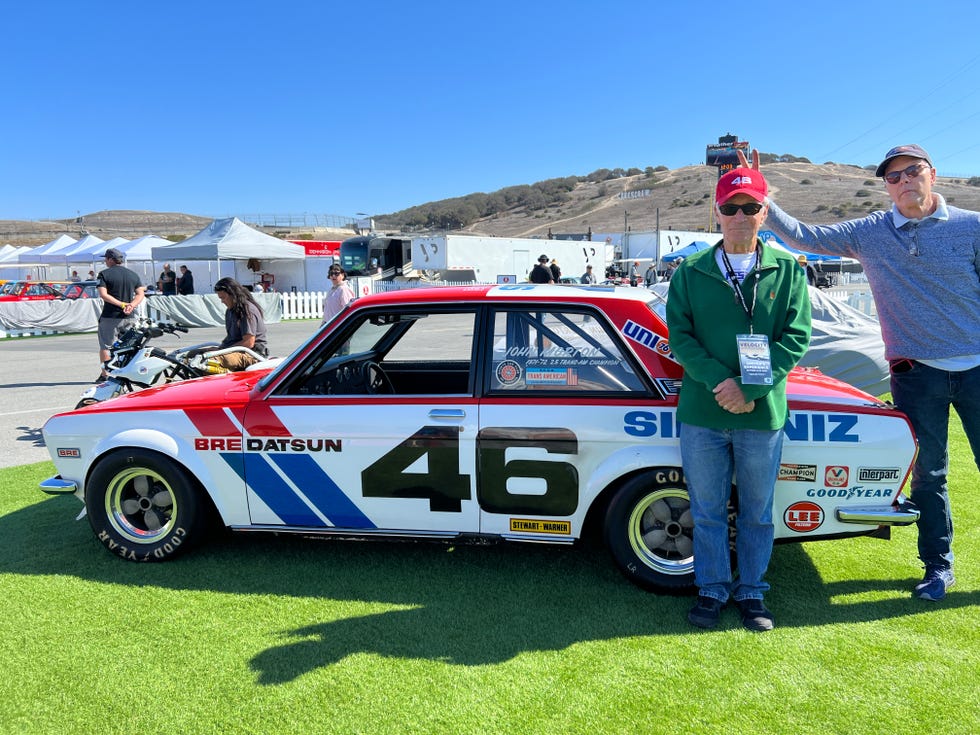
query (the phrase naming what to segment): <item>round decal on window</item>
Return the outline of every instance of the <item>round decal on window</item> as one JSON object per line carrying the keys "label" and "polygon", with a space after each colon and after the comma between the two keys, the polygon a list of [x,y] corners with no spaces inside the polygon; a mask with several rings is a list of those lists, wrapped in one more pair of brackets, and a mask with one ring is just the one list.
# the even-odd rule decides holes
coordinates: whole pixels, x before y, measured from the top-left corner
{"label": "round decal on window", "polygon": [[519,363],[512,360],[504,360],[497,365],[496,370],[496,377],[500,384],[505,385],[511,385],[519,381],[522,375],[522,369]]}

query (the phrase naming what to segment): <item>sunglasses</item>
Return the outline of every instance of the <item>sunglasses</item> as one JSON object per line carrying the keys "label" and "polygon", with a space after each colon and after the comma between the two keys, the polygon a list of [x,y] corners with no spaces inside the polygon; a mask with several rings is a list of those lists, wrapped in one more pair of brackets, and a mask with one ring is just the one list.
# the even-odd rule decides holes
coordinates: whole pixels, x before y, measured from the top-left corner
{"label": "sunglasses", "polygon": [[746,216],[751,216],[760,212],[764,205],[757,202],[752,202],[739,205],[727,203],[719,206],[720,213],[725,216],[734,216],[740,209]]}
{"label": "sunglasses", "polygon": [[330,276],[337,276],[342,275],[341,271],[329,271],[328,274]]}
{"label": "sunglasses", "polygon": [[915,178],[924,170],[928,168],[927,164],[921,163],[917,163],[909,166],[904,169],[887,173],[883,177],[886,182],[893,185],[899,183],[903,174],[911,180]]}

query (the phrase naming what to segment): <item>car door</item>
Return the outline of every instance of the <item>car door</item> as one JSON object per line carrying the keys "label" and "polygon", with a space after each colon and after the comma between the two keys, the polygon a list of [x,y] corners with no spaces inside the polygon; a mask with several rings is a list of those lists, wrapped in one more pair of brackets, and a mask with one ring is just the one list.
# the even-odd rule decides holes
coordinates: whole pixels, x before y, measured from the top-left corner
{"label": "car door", "polygon": [[249,509],[253,524],[347,528],[362,531],[406,531],[418,536],[477,531],[479,518],[475,496],[475,442],[478,424],[478,404],[474,397],[474,357],[477,310],[453,308],[430,310],[415,308],[356,312],[338,326],[261,407],[250,408],[244,447]]}
{"label": "car door", "polygon": [[[592,495],[600,489],[589,485],[598,468],[619,452],[627,452],[637,441],[627,430],[624,418],[636,409],[650,410],[654,395],[639,366],[622,345],[616,332],[598,312],[571,305],[497,308],[492,316],[492,346],[487,352],[489,363],[481,404],[478,461],[481,532],[523,538],[547,537],[556,540],[578,536]],[[662,408],[662,431],[652,441],[673,442],[673,408]]]}

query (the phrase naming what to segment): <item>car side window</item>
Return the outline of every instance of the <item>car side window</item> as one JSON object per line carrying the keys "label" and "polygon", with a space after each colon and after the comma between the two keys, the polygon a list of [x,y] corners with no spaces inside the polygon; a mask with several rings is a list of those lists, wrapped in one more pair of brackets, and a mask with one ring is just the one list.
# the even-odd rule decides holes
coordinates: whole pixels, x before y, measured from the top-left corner
{"label": "car side window", "polygon": [[490,386],[491,393],[538,392],[556,391],[577,393],[643,392],[647,390],[619,342],[619,337],[603,322],[585,312],[550,310],[507,309],[494,314],[494,324]]}
{"label": "car side window", "polygon": [[476,310],[459,311],[409,312],[405,311],[375,312],[360,316],[349,325],[342,325],[338,333],[322,343],[320,351],[313,356],[286,387],[285,392],[290,395],[467,395],[473,392],[474,337],[476,320]]}

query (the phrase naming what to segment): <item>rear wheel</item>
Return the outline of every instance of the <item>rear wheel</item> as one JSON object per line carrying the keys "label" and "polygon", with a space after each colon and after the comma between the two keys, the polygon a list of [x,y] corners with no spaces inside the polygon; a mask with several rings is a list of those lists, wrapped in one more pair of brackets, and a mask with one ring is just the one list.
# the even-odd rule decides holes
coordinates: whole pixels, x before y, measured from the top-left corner
{"label": "rear wheel", "polygon": [[88,518],[95,534],[108,550],[131,561],[162,561],[177,555],[200,540],[206,525],[206,506],[186,471],[172,460],[155,452],[141,449],[125,449],[111,454],[99,461],[88,480],[85,493]]}

